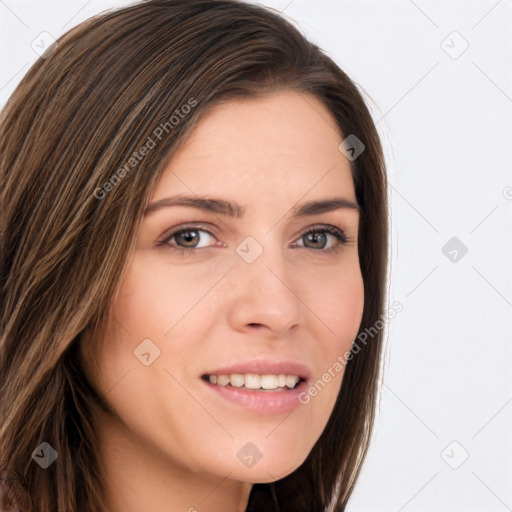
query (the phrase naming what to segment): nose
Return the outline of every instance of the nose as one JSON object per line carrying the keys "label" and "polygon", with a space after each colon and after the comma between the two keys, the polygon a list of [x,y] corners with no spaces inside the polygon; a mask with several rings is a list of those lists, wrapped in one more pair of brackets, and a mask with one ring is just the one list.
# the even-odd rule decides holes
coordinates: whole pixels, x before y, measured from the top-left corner
{"label": "nose", "polygon": [[272,249],[265,247],[262,254],[252,263],[240,262],[233,271],[231,276],[229,310],[229,322],[232,328],[238,331],[252,332],[257,330],[266,331],[266,335],[274,337],[285,337],[302,322],[305,307],[294,287],[297,280],[286,260],[286,256],[281,248]]}

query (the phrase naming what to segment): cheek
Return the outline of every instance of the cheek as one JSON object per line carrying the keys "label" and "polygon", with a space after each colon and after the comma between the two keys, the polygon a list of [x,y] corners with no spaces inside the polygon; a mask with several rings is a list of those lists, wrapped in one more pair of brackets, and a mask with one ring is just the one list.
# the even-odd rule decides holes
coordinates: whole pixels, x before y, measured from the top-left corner
{"label": "cheek", "polygon": [[308,297],[310,308],[315,314],[310,317],[314,320],[310,323],[311,339],[316,339],[316,355],[319,365],[310,386],[302,397],[301,402],[310,410],[311,418],[315,419],[311,425],[321,431],[324,427],[337,399],[345,371],[346,357],[357,335],[361,321],[364,307],[364,285],[359,266],[347,267],[325,275],[317,273],[314,285],[304,288],[304,294]]}
{"label": "cheek", "polygon": [[330,304],[329,318],[332,318],[334,322],[334,328],[344,340],[349,339],[351,345],[356,336],[361,322],[364,306],[364,286],[362,276],[360,272],[354,272],[346,275],[337,282],[338,288],[332,295],[336,298]]}
{"label": "cheek", "polygon": [[[129,332],[151,338],[153,336],[159,339],[171,325],[174,308],[169,307],[169,302],[173,302],[172,298],[178,294],[174,291],[180,284],[170,282],[160,268],[140,264],[135,257],[129,267],[125,278],[114,301],[113,313],[116,318]],[[187,293],[185,288],[182,292]],[[176,297],[174,302],[178,302]]]}
{"label": "cheek", "polygon": [[201,268],[189,266],[183,268],[165,264],[161,258],[146,258],[146,261],[135,257],[127,270],[126,276],[115,298],[113,313],[118,322],[130,332],[145,337],[161,339],[183,319],[193,313],[197,305],[219,277],[205,265]]}
{"label": "cheek", "polygon": [[358,265],[348,265],[344,268],[324,273],[317,273],[316,278],[305,285],[307,290],[305,294],[311,304],[310,308],[322,323],[321,331],[324,335],[325,348],[331,358],[334,354],[341,350],[347,350],[353,342],[357,334],[362,317],[364,306],[364,285],[362,275]]}

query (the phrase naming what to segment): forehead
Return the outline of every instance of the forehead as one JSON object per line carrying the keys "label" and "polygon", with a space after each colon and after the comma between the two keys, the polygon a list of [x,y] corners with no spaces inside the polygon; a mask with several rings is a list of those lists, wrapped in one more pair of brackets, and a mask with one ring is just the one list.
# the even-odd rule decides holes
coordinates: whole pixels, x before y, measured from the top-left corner
{"label": "forehead", "polygon": [[283,91],[256,99],[237,99],[213,106],[203,117],[179,149],[175,152],[154,191],[153,200],[163,199],[169,192],[202,194],[217,193],[240,195],[255,199],[255,194],[293,200],[308,193],[325,196],[326,192],[342,193],[349,198],[354,198],[353,184],[349,160],[337,149],[343,138],[333,116],[322,102],[313,95],[291,91]]}

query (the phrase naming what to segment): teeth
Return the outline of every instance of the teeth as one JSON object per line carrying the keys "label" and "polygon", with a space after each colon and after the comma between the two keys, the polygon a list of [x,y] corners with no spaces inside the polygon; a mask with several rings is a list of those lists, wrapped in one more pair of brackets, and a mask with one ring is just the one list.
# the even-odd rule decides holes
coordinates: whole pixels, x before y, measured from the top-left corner
{"label": "teeth", "polygon": [[275,389],[280,386],[278,386],[278,380],[279,380],[277,375],[263,375],[261,378],[261,387],[264,389]]}
{"label": "teeth", "polygon": [[244,384],[244,376],[240,374],[234,374],[230,375],[230,380],[229,382],[232,386],[237,387],[242,387]]}
{"label": "teeth", "polygon": [[244,377],[245,381],[244,383],[246,388],[256,390],[261,388],[261,379],[259,375],[253,374],[245,374]]}
{"label": "teeth", "polygon": [[254,374],[233,374],[229,375],[209,375],[208,378],[210,383],[223,386],[230,385],[238,388],[245,387],[246,389],[257,390],[261,389],[268,390],[282,389],[286,387],[290,389],[295,388],[300,379],[298,376],[281,374],[277,375],[273,374],[266,374],[262,375]]}
{"label": "teeth", "polygon": [[228,375],[221,375],[217,376],[217,384],[223,386],[225,386],[230,383],[230,379]]}

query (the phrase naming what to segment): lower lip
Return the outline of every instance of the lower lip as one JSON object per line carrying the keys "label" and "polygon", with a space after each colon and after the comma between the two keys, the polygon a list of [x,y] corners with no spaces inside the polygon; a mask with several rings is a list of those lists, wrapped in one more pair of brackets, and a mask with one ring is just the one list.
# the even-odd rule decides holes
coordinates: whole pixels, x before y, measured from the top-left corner
{"label": "lower lip", "polygon": [[299,399],[299,395],[306,389],[307,385],[305,381],[301,381],[295,388],[283,391],[262,391],[250,390],[229,386],[222,386],[205,381],[203,381],[212,391],[228,401],[252,412],[264,415],[275,415],[289,413],[302,405]]}

